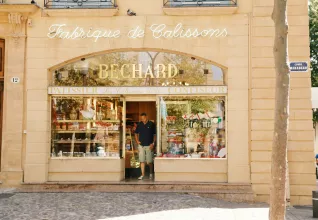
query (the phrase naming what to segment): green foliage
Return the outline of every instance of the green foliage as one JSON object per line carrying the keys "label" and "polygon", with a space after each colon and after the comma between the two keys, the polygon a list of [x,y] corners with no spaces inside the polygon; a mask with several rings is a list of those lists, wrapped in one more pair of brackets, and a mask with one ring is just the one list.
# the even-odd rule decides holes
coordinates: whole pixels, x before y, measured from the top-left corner
{"label": "green foliage", "polygon": [[[168,126],[172,126],[169,128],[174,128],[179,130],[183,130],[189,126],[187,121],[182,118],[183,115],[188,114],[195,114],[209,112],[214,112],[216,109],[216,104],[225,99],[222,97],[211,97],[207,98],[193,97],[191,99],[182,97],[177,97],[173,98],[169,97],[171,98],[166,99],[167,103],[167,115],[170,116],[176,116],[176,120],[174,124]],[[195,129],[197,133],[201,133],[205,135],[208,133],[209,128],[203,128],[200,126]]]}
{"label": "green foliage", "polygon": [[[193,60],[189,57],[181,55],[171,54],[165,53],[163,57],[163,64],[167,65],[170,64],[175,64],[178,70],[183,70],[184,72],[183,74],[178,76],[175,83],[180,83],[178,82],[187,83],[190,85],[201,85],[205,84],[206,79],[204,73],[203,75],[203,70],[206,64],[205,62],[198,60],[197,59]],[[167,79],[160,79],[160,84],[164,83]]]}
{"label": "green foliage", "polygon": [[[167,115],[170,116],[176,116],[176,120],[174,124],[169,125],[171,130],[172,127],[178,130],[182,130],[186,128],[186,124],[184,118],[183,120],[182,116],[187,113],[187,108],[188,106],[184,104],[181,104],[177,102],[175,102],[175,103],[167,105]],[[176,101],[175,99],[174,101]]]}
{"label": "green foliage", "polygon": [[313,116],[314,128],[317,121],[318,123],[318,111],[316,110],[317,111],[313,111]]}
{"label": "green foliage", "polygon": [[[191,113],[196,114],[200,113],[211,112],[215,111],[216,104],[219,102],[219,98],[217,97],[213,97],[215,98],[199,99],[193,99],[190,101],[191,109]],[[197,133],[201,133],[204,137],[207,135],[210,128],[204,128],[199,126],[195,129]]]}
{"label": "green foliage", "polygon": [[59,113],[69,113],[74,107],[74,109],[78,109],[83,103],[83,99],[75,98],[57,98],[56,103],[57,110],[61,112]]}
{"label": "green foliage", "polygon": [[[310,0],[309,9],[309,27],[310,43],[310,47],[311,67],[311,75],[312,87],[318,87],[318,1],[316,0]],[[318,121],[318,111],[313,111],[313,118],[314,126]]]}
{"label": "green foliage", "polygon": [[316,0],[310,0],[309,11],[309,25],[310,45],[311,67],[311,74],[312,86],[314,87],[318,87],[318,1]]}
{"label": "green foliage", "polygon": [[200,113],[204,113],[208,111],[213,112],[215,110],[215,106],[217,98],[211,98],[207,99],[191,99],[193,100],[189,101],[191,106],[191,113],[196,114]]}

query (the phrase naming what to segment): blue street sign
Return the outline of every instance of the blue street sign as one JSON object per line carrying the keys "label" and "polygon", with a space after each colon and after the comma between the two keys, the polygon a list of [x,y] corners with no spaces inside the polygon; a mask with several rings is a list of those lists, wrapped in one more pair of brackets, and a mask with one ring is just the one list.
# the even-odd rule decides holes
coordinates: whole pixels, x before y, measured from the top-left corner
{"label": "blue street sign", "polygon": [[290,62],[290,71],[293,72],[307,72],[308,70],[308,63],[306,62]]}

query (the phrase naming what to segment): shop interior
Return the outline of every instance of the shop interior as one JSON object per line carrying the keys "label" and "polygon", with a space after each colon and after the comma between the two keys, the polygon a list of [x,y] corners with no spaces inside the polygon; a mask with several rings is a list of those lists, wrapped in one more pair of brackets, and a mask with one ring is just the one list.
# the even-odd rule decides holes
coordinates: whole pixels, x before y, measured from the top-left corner
{"label": "shop interior", "polygon": [[225,137],[225,101],[223,97],[212,96],[206,97],[180,97],[161,97],[160,100],[160,143],[160,153],[157,157],[182,158],[226,158]]}
{"label": "shop interior", "polygon": [[[126,102],[126,133],[125,166],[125,179],[137,179],[141,174],[140,166],[138,158],[138,145],[135,140],[134,136],[134,132],[136,127],[140,120],[140,113],[147,113],[148,119],[156,124],[156,102],[152,101],[145,101],[143,102]],[[148,176],[150,171],[149,170],[149,166],[146,166],[145,171],[145,175]],[[153,150],[156,152],[156,149]]]}
{"label": "shop interior", "polygon": [[[154,122],[159,128],[157,132],[159,146],[155,146],[154,153],[156,158],[226,158],[225,119],[225,98],[221,96],[216,96],[198,97],[192,96],[160,97],[158,101],[159,109],[157,113],[157,106],[155,101],[149,101],[132,100],[131,98],[123,99],[119,97],[107,97],[103,96],[99,97],[68,97],[58,96],[60,97],[52,97],[52,126],[51,157],[57,159],[63,157],[115,158],[119,159],[124,157],[125,163],[125,180],[136,180],[141,174],[138,150],[138,145],[135,140],[134,132],[140,120],[140,113],[146,113],[149,120]],[[150,172],[149,166],[146,166],[145,173],[146,179]]]}

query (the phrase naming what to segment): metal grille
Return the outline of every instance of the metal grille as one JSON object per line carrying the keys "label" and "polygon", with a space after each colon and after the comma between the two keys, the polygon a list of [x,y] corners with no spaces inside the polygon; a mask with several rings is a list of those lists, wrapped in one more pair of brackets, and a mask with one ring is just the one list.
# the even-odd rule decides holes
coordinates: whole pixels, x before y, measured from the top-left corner
{"label": "metal grille", "polygon": [[112,8],[116,7],[116,0],[44,0],[44,4],[46,8],[62,9],[69,8],[83,8],[87,9],[102,8]]}
{"label": "metal grille", "polygon": [[236,6],[237,4],[237,0],[164,0],[164,6],[167,7],[223,7]]}

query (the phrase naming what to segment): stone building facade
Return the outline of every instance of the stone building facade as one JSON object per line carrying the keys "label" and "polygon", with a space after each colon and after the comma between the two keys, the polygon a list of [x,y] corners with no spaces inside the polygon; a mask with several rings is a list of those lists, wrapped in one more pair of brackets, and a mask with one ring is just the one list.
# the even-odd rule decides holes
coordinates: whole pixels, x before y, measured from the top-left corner
{"label": "stone building facade", "polygon": [[[210,84],[206,91],[163,92],[160,86],[155,92],[145,93],[145,97],[158,102],[157,95],[186,95],[207,96],[212,95],[225,97],[226,150],[228,155],[224,158],[161,158],[160,149],[155,160],[155,184],[162,184],[166,182],[185,183],[216,183],[225,185],[240,184],[250,187],[255,197],[255,201],[269,201],[270,164],[274,119],[275,74],[273,57],[274,27],[271,18],[273,1],[250,0],[242,1],[228,1],[226,6],[204,1],[180,1],[179,5],[174,1],[150,0],[118,0],[107,5],[92,5],[85,7],[87,3],[66,5],[60,0],[61,5],[53,1],[40,1],[31,5],[29,0],[6,0],[4,4],[0,4],[0,38],[4,40],[4,82],[0,180],[3,186],[20,186],[24,184],[35,184],[73,182],[121,182],[125,177],[125,158],[124,154],[117,158],[53,158],[51,149],[52,143],[52,99],[58,95],[65,96],[73,95],[64,85],[62,93],[54,92],[63,87],[54,83],[55,74],[69,64],[79,62],[83,58],[96,57],[111,53],[142,52],[150,51],[173,54],[186,57],[193,57],[222,70],[224,84],[218,85]],[[290,123],[288,151],[291,204],[305,205],[311,203],[311,192],[316,188],[314,157],[314,137],[312,121],[310,72],[291,72]],[[289,41],[289,61],[309,61],[308,0],[288,0]],[[83,91],[74,94],[83,97],[96,94]],[[112,30],[112,34],[107,33],[102,37],[95,37],[106,30]],[[175,30],[182,24],[185,36]],[[155,31],[158,24],[165,24],[164,29]],[[98,93],[98,97],[109,96],[114,93]],[[81,39],[80,27],[85,31],[86,37]],[[129,90],[118,95],[130,97]],[[136,13],[136,16],[129,16],[128,9]]]}

